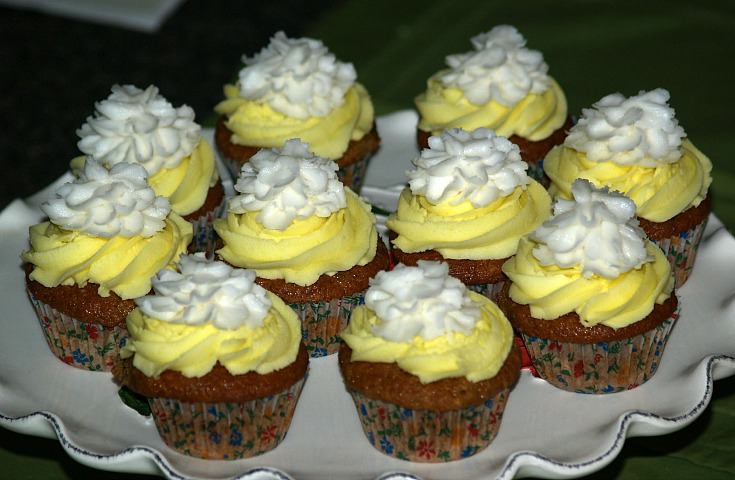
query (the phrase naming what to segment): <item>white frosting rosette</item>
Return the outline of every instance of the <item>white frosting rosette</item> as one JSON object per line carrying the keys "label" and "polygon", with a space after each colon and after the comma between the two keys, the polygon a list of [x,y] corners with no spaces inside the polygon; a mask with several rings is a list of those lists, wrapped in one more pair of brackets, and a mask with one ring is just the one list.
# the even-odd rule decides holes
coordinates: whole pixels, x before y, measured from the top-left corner
{"label": "white frosting rosette", "polygon": [[195,114],[191,107],[186,105],[176,108],[160,94],[157,87],[149,86],[144,90],[132,85],[114,85],[111,89],[112,93],[105,100],[95,103],[95,111],[77,131],[79,137],[78,148],[84,153],[109,168],[121,162],[140,163],[151,176],[164,168],[174,168],[186,157],[191,154],[201,138],[201,127],[194,122]]}
{"label": "white frosting rosette", "polygon": [[280,30],[271,39],[270,43],[257,54],[252,57],[243,56],[242,60],[246,66],[240,71],[238,84],[241,97],[268,104],[276,111],[293,118],[324,117],[336,107],[342,105],[345,93],[355,82],[357,77],[355,69],[351,63],[338,62],[321,41],[309,38],[290,39]]}
{"label": "white frosting rosette", "polygon": [[52,197],[42,204],[41,208],[52,223],[66,230],[80,231],[93,236],[108,238],[118,236],[130,238],[136,236],[150,237],[164,228],[165,220],[170,211],[169,201],[164,197],[156,196],[153,190],[147,183],[147,175],[144,168],[138,164],[118,163],[108,170],[91,158],[85,162],[84,167],[77,179],[58,188]]}
{"label": "white frosting rosette", "polygon": [[530,93],[541,93],[549,89],[548,65],[544,62],[542,54],[538,51],[525,48],[526,40],[513,26],[500,25],[485,33],[480,34],[470,39],[475,51],[447,56],[446,62],[450,69],[441,75],[440,79],[445,86],[454,86],[460,89],[472,104],[482,105],[494,100],[502,106],[512,107]]}
{"label": "white frosting rosette", "polygon": [[610,192],[607,187],[596,189],[590,181],[579,179],[572,184],[573,200],[558,199],[554,206],[554,215],[531,234],[531,238],[540,244],[532,250],[540,264],[546,266],[554,265],[564,268],[580,265],[582,275],[586,277],[597,275],[610,279],[617,278],[620,274],[637,268],[653,259],[646,250],[645,241],[645,234],[639,226],[634,202],[619,192]]}
{"label": "white frosting rosette", "polygon": [[229,211],[233,213],[259,212],[256,218],[266,229],[284,230],[295,220],[305,219],[312,216],[327,217],[347,206],[344,187],[337,177],[337,165],[334,161],[316,156],[309,151],[308,145],[297,139],[291,139],[280,149],[261,149],[243,165],[234,189],[241,194],[229,199]]}
{"label": "white frosting rosette", "polygon": [[519,186],[525,187],[529,182],[526,171],[528,167],[521,159],[519,147],[504,137],[498,136],[490,129],[482,128],[469,132],[459,128],[446,129],[441,135],[429,137],[429,148],[423,150],[413,162],[416,168],[408,172],[409,186],[414,195],[422,195],[433,204],[447,203],[455,205],[469,200],[474,207],[483,207],[502,197],[509,195]]}

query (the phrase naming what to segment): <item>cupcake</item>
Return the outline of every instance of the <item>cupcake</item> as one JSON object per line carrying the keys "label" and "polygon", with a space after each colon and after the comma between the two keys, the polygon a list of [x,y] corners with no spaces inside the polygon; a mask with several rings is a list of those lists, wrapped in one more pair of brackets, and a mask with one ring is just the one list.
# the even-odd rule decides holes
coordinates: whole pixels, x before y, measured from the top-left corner
{"label": "cupcake", "polygon": [[309,358],[300,339],[300,326],[295,313],[276,296],[254,283],[254,272],[229,266],[222,262],[209,260],[201,253],[181,256],[178,271],[163,270],[153,280],[153,294],[135,300],[137,306],[126,319],[131,338],[120,353],[121,360],[112,374],[119,384],[148,399],[153,420],[164,443],[180,453],[198,458],[231,460],[255,456],[274,449],[286,436],[307,373]]}
{"label": "cupcake", "polygon": [[419,148],[427,148],[429,136],[440,134],[443,129],[460,127],[466,130],[473,130],[481,127],[490,128],[519,146],[522,158],[529,166],[529,175],[544,183],[542,161],[551,147],[561,143],[571,125],[564,93],[555,80],[547,74],[548,68],[540,52],[525,48],[526,40],[513,26],[501,25],[470,39],[475,50],[465,53],[446,56],[446,67],[432,75],[427,81],[427,89],[414,99],[419,115],[417,138]]}
{"label": "cupcake", "polygon": [[503,270],[510,280],[501,292],[498,303],[522,338],[538,375],[556,387],[572,392],[601,394],[618,392],[635,388],[651,378],[660,364],[668,337],[678,315],[678,304],[670,265],[661,249],[646,238],[636,219],[634,202],[620,193],[595,188],[587,180],[577,180],[572,185],[573,201],[560,199],[555,203],[553,216],[532,234],[520,241],[517,254],[503,264]]}
{"label": "cupcake", "polygon": [[227,218],[215,220],[215,228],[224,245],[216,253],[231,265],[255,270],[258,284],[273,292],[296,310],[301,320],[305,344],[311,356],[322,356],[337,352],[339,345],[339,333],[349,320],[353,308],[362,303],[369,279],[380,270],[387,269],[390,262],[387,248],[378,236],[375,218],[369,206],[338,180],[334,161],[314,155],[305,143],[291,139],[281,148],[261,149],[243,167],[235,186],[239,194],[229,200]]}
{"label": "cupcake", "polygon": [[186,249],[192,237],[192,225],[170,210],[169,201],[156,195],[146,182],[146,171],[139,165],[120,163],[108,170],[89,158],[75,181],[62,185],[41,207],[48,220],[30,227],[30,248],[20,255],[25,264],[27,293],[36,312],[50,349],[61,360],[78,368],[95,371],[109,371],[127,337],[125,318],[135,306],[133,300],[150,292],[152,277],[162,268],[170,267]]}
{"label": "cupcake", "polygon": [[544,163],[545,172],[551,180],[550,191],[552,195],[568,199],[571,195],[571,186],[577,178],[585,178],[597,186],[607,186],[626,195],[635,202],[641,226],[649,238],[662,248],[672,265],[677,288],[685,283],[694,265],[697,251],[711,208],[710,188],[712,164],[709,159],[693,145],[676,119],[674,110],[668,105],[669,92],[660,88],[627,98],[618,93],[605,96],[589,109],[584,109],[581,117],[563,144],[550,151]]}
{"label": "cupcake", "polygon": [[442,262],[420,261],[415,268],[399,264],[392,271],[379,273],[372,281],[365,297],[365,304],[356,309],[350,323],[343,333],[344,342],[339,351],[339,367],[347,390],[354,401],[359,419],[369,442],[378,450],[392,457],[417,462],[445,462],[472,456],[487,447],[497,434],[510,391],[520,375],[521,361],[510,324],[497,305],[486,297],[469,290],[458,280],[448,275],[448,266]]}
{"label": "cupcake", "polygon": [[418,260],[445,261],[449,266],[450,274],[478,293],[494,298],[506,279],[500,267],[515,252],[519,239],[536,228],[550,215],[551,203],[549,195],[541,184],[527,175],[527,164],[521,160],[518,146],[488,129],[480,128],[470,132],[457,128],[452,128],[429,138],[429,147],[421,151],[420,156],[413,160],[414,169],[408,172],[409,184],[400,195],[396,212],[387,219],[395,262],[415,266]]}
{"label": "cupcake", "polygon": [[225,192],[218,173],[212,148],[201,134],[201,126],[194,122],[195,112],[187,105],[176,108],[160,94],[154,85],[142,90],[132,85],[114,85],[109,96],[95,105],[95,111],[77,131],[79,137],[78,148],[86,155],[72,160],[72,170],[78,170],[87,158],[93,158],[108,169],[121,162],[137,163],[143,166],[148,174],[150,184],[156,194],[168,198],[173,211],[193,224],[194,234],[190,247],[191,251],[203,251],[212,255],[216,241],[212,225],[214,219],[223,216],[225,208]]}
{"label": "cupcake", "polygon": [[321,41],[309,38],[292,39],[279,31],[271,39],[270,43],[253,57],[242,56],[244,67],[240,70],[238,83],[225,85],[224,91],[225,98],[214,109],[220,116],[215,129],[215,143],[234,177],[238,176],[242,165],[261,148],[280,148],[287,140],[297,138],[308,144],[316,155],[336,161],[339,166],[338,177],[349,187],[359,194],[370,158],[379,149],[380,141],[375,125],[373,105],[365,87],[356,81],[356,73],[352,64],[339,62]]}

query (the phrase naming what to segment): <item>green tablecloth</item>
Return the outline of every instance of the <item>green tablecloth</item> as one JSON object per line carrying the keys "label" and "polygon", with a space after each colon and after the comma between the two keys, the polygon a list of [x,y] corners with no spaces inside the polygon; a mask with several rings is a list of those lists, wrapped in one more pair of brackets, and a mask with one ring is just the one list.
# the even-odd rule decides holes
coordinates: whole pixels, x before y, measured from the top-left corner
{"label": "green tablecloth", "polygon": [[[412,107],[412,98],[423,89],[426,77],[442,66],[445,55],[469,50],[469,37],[502,23],[515,25],[528,40],[528,46],[542,51],[551,71],[567,94],[571,114],[576,114],[603,96],[618,91],[626,95],[658,87],[668,88],[677,116],[693,142],[714,162],[714,211],[732,231],[735,227],[735,163],[728,159],[735,150],[734,119],[735,93],[729,73],[735,54],[735,8],[730,1],[713,2],[672,1],[624,2],[578,0],[546,1],[456,0],[452,1],[345,0],[308,27],[307,35],[322,39],[340,59],[354,63],[360,80],[370,90],[378,115]],[[711,405],[693,424],[671,435],[629,439],[621,455],[612,464],[591,478],[649,479],[654,478],[733,478],[735,474],[735,376],[716,382]],[[0,478],[135,478],[139,476],[94,471],[68,459],[59,445],[51,440],[33,439],[0,429]]]}

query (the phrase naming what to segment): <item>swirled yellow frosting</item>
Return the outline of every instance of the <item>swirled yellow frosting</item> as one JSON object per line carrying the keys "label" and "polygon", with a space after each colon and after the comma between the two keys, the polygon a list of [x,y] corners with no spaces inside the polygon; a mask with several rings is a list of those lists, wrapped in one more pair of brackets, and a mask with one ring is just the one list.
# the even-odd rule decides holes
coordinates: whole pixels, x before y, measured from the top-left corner
{"label": "swirled yellow frosting", "polygon": [[288,139],[298,138],[309,145],[314,154],[331,159],[338,159],[344,154],[350,141],[360,139],[372,129],[374,121],[374,109],[370,98],[365,88],[356,82],[345,94],[343,103],[324,116],[310,116],[306,118],[296,118],[277,111],[267,103],[251,100],[240,96],[237,85],[225,85],[224,90],[226,98],[215,107],[215,111],[227,116],[226,127],[233,132],[231,141],[237,144],[261,147],[281,147]]}
{"label": "swirled yellow frosting", "polygon": [[210,188],[219,181],[219,177],[212,148],[205,139],[201,139],[190,155],[184,158],[175,168],[163,168],[149,178],[149,183],[156,193],[169,199],[173,211],[183,216],[187,215],[199,209],[204,203]]}
{"label": "swirled yellow frosting", "polygon": [[712,166],[711,161],[688,140],[684,139],[681,145],[681,156],[678,161],[671,163],[661,163],[654,167],[635,164],[623,165],[610,161],[600,162],[589,160],[586,154],[566,146],[557,146],[550,151],[544,161],[544,171],[551,180],[550,194],[564,198],[571,198],[571,184],[578,178],[587,179],[597,187],[608,186],[613,190],[623,193],[635,202],[638,216],[653,222],[663,222],[691,207],[696,207],[706,196],[712,180],[711,174]]}
{"label": "swirled yellow frosting", "polygon": [[34,266],[29,277],[47,287],[62,285],[74,285],[83,286],[90,282],[99,285],[98,292],[101,296],[108,296],[112,290],[123,299],[135,298],[147,294],[151,287],[151,278],[162,268],[170,267],[186,249],[192,238],[192,225],[176,214],[171,212],[165,219],[163,229],[152,236],[135,235],[131,237],[115,236],[107,238],[62,228],[50,222],[43,222],[30,227],[30,249],[22,253],[22,259]]}
{"label": "swirled yellow frosting", "polygon": [[501,197],[486,206],[475,207],[468,200],[454,206],[448,203],[433,204],[421,195],[413,195],[407,187],[400,195],[396,213],[392,214],[386,222],[387,227],[398,235],[392,242],[401,250],[408,253],[430,250],[436,250],[446,258],[459,259],[500,259],[509,257],[515,252],[519,239],[542,223],[550,215],[550,199],[545,189],[536,181],[532,180],[525,188],[519,186],[509,195]]}
{"label": "swirled yellow frosting", "polygon": [[255,372],[265,374],[278,370],[292,363],[296,358],[301,338],[301,326],[294,311],[269,291],[267,297],[272,305],[259,326],[242,325],[231,329],[220,329],[211,323],[192,325],[162,320],[146,315],[138,307],[128,315],[127,323],[130,339],[120,353],[123,358],[133,357],[133,365],[149,377],[156,377],[166,370],[177,371],[189,378],[202,376],[208,373],[218,361],[233,375]]}
{"label": "swirled yellow frosting", "polygon": [[468,100],[462,90],[456,87],[443,85],[439,78],[444,72],[439,72],[427,80],[427,89],[415,98],[415,103],[420,116],[418,129],[436,134],[447,128],[462,128],[468,130],[484,127],[492,129],[499,135],[508,137],[515,135],[533,141],[545,139],[564,124],[568,114],[566,97],[557,82],[549,77],[550,83],[549,88],[541,93],[530,93],[513,106],[505,106],[494,100],[478,105],[474,104]]}
{"label": "swirled yellow frosting", "polygon": [[552,320],[570,312],[576,312],[585,326],[604,325],[615,329],[627,326],[644,318],[652,311],[655,303],[662,303],[670,296],[673,286],[670,264],[661,250],[648,240],[645,246],[649,255],[653,257],[653,261],[645,263],[639,268],[627,271],[612,279],[600,275],[584,276],[580,266],[562,267],[555,265],[541,265],[533,253],[536,243],[526,237],[519,242],[518,253],[503,264],[503,271],[512,281],[509,294],[514,302],[529,306],[532,316],[539,319]]}
{"label": "swirled yellow frosting", "polygon": [[377,246],[377,233],[374,216],[369,206],[349,189],[345,189],[346,206],[326,217],[313,215],[303,219],[295,219],[283,230],[265,228],[257,219],[260,211],[249,211],[241,214],[228,212],[226,218],[214,220],[214,228],[225,244],[217,253],[230,264],[255,270],[259,277],[270,279],[283,279],[288,282],[304,286],[312,284],[322,275],[348,270],[356,265],[365,265],[374,258]]}
{"label": "swirled yellow frosting", "polygon": [[495,376],[504,363],[510,351],[513,340],[512,327],[497,305],[485,297],[474,292],[467,292],[471,300],[479,309],[480,314],[473,328],[467,333],[453,332],[427,339],[420,335],[416,335],[406,341],[392,341],[375,334],[372,330],[384,323],[372,310],[363,305],[357,307],[353,312],[350,322],[340,335],[352,350],[352,361],[361,361],[387,363],[396,362],[401,369],[419,377],[422,383],[428,383],[447,378],[464,377],[473,382],[481,381]]}

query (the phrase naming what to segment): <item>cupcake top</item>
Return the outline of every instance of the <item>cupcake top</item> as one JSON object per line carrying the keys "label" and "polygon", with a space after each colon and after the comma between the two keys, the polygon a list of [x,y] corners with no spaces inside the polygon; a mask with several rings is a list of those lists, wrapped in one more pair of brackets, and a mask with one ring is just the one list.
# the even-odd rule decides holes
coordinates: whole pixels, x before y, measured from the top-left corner
{"label": "cupcake top", "polygon": [[481,128],[470,132],[457,128],[445,130],[441,135],[429,137],[429,148],[423,150],[413,162],[415,168],[407,173],[409,185],[400,196],[396,213],[390,216],[385,224],[398,235],[392,242],[404,252],[439,251],[445,258],[470,259],[496,259],[508,257],[514,253],[519,238],[535,228],[548,217],[550,210],[550,199],[543,186],[527,176],[527,164],[521,160],[518,146],[489,129]]}
{"label": "cupcake top", "polygon": [[555,81],[547,74],[548,68],[540,52],[525,48],[526,40],[513,26],[501,25],[470,39],[474,49],[465,53],[446,56],[447,68],[436,73],[427,81],[427,90],[416,98],[416,105],[420,114],[419,129],[434,133],[446,128],[459,127],[470,129],[485,127],[494,129],[497,133],[508,137],[514,134],[533,141],[546,138],[566,121],[567,107],[565,96]]}
{"label": "cupcake top", "polygon": [[628,198],[617,192],[611,192],[606,188],[597,189],[587,180],[574,181],[572,188],[573,200],[556,200],[552,217],[518,244],[518,253],[503,264],[503,270],[512,282],[508,295],[517,303],[528,305],[534,318],[552,320],[570,312],[576,312],[584,326],[602,324],[614,328],[621,328],[644,318],[652,311],[655,303],[663,303],[673,291],[673,279],[669,263],[661,250],[647,239],[638,225],[635,204]]}
{"label": "cupcake top", "polygon": [[582,116],[570,131],[563,145],[553,148],[544,161],[544,170],[552,181],[551,192],[565,198],[570,198],[572,183],[578,178],[584,178],[599,186],[606,185],[625,194],[635,202],[638,215],[650,221],[662,222],[692,206],[697,206],[706,196],[711,180],[711,161],[691,144],[668,102],[670,96],[667,90],[659,88],[628,97],[618,93],[605,96],[588,109],[583,109]]}
{"label": "cupcake top", "polygon": [[423,384],[446,378],[465,377],[474,383],[493,377],[499,371],[510,351],[513,341],[512,327],[504,315],[494,303],[482,295],[470,291],[456,278],[449,276],[447,264],[420,260],[415,268],[400,264],[390,271],[382,271],[373,278],[365,295],[365,304],[354,309],[350,322],[341,335],[352,350],[352,361],[361,361],[385,363],[397,363],[400,368],[418,377]]}
{"label": "cupcake top", "polygon": [[231,267],[223,262],[207,260],[203,253],[181,256],[177,270],[162,270],[152,280],[153,294],[136,299],[137,308],[128,315],[127,324],[131,337],[121,352],[122,358],[133,357],[133,365],[148,377],[157,377],[166,370],[177,371],[190,378],[206,375],[218,362],[234,375],[252,372],[266,374],[287,366],[296,359],[301,337],[301,327],[294,311],[278,298],[255,283],[255,275],[253,271]]}
{"label": "cupcake top", "polygon": [[[133,85],[113,85],[110,96],[95,104],[95,111],[77,131],[79,150],[109,169],[120,162],[142,164],[149,176],[149,182],[156,193],[170,199],[173,210],[183,216],[198,209],[204,202],[208,189],[218,181],[213,152],[209,145],[201,136],[201,128],[194,120],[194,111],[186,105],[176,108],[160,94],[158,88],[152,85],[143,90]],[[81,157],[72,161],[72,169],[79,170],[85,159]]]}
{"label": "cupcake top", "polygon": [[356,82],[356,73],[352,64],[338,61],[320,40],[308,38],[289,38],[280,30],[271,39],[270,43],[253,57],[242,56],[244,67],[240,70],[238,84],[225,86],[226,99],[215,107],[216,112],[227,116],[226,126],[233,132],[232,141],[237,144],[262,147],[278,147],[291,138],[299,138],[308,143],[316,154],[333,159],[339,158],[345,151],[350,140],[358,140],[372,128],[374,119],[372,104],[363,86]]}
{"label": "cupcake top", "polygon": [[30,227],[31,249],[22,254],[23,260],[35,265],[30,277],[47,287],[62,285],[84,285],[88,282],[99,284],[98,294],[107,297],[112,290],[123,298],[133,298],[147,293],[150,289],[150,278],[160,269],[170,264],[185,250],[192,237],[192,226],[171,211],[168,200],[155,194],[148,185],[146,170],[138,164],[120,163],[107,170],[92,159],[87,160],[77,180],[60,186],[41,207],[50,220]]}
{"label": "cupcake top", "polygon": [[367,204],[338,180],[336,162],[313,155],[306,143],[292,138],[281,149],[262,149],[243,165],[235,187],[239,194],[229,200],[227,218],[215,220],[214,227],[224,242],[224,247],[216,252],[225,260],[231,264],[255,270],[260,278],[277,279],[304,286],[312,284],[322,275],[347,270],[356,265],[365,265],[375,257],[377,242],[375,218]]}

